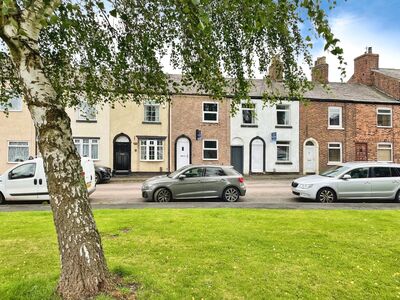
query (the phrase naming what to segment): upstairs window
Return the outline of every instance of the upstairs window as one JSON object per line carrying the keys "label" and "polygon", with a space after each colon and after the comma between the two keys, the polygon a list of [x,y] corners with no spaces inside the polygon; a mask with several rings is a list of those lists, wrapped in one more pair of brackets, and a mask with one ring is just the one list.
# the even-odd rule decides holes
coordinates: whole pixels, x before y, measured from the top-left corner
{"label": "upstairs window", "polygon": [[392,127],[392,110],[389,108],[378,108],[377,111],[377,126],[380,127]]}
{"label": "upstairs window", "polygon": [[342,121],[342,107],[329,107],[328,110],[328,128],[333,129],[341,129],[343,128]]}
{"label": "upstairs window", "polygon": [[9,112],[14,111],[22,111],[22,98],[20,97],[13,97],[6,103],[0,103],[0,111],[4,111],[8,110]]}
{"label": "upstairs window", "polygon": [[253,103],[242,103],[242,107],[241,105],[242,111],[242,124],[247,125],[255,125],[256,123],[255,113],[256,114],[255,108],[255,104]]}
{"label": "upstairs window", "polygon": [[79,107],[77,120],[80,121],[96,121],[97,117],[97,112],[95,107],[85,102],[82,102]]}
{"label": "upstairs window", "polygon": [[92,159],[93,160],[98,160],[99,158],[99,139],[89,138],[74,138],[74,143],[77,150],[81,157],[88,157]]}
{"label": "upstairs window", "polygon": [[276,106],[277,116],[277,125],[288,126],[290,125],[290,106],[288,105],[278,105]]}
{"label": "upstairs window", "polygon": [[147,101],[144,105],[144,122],[155,123],[161,122],[160,121],[159,113],[160,109],[160,104],[151,101]]}
{"label": "upstairs window", "polygon": [[218,103],[210,102],[204,102],[203,105],[203,122],[216,123],[218,122]]}

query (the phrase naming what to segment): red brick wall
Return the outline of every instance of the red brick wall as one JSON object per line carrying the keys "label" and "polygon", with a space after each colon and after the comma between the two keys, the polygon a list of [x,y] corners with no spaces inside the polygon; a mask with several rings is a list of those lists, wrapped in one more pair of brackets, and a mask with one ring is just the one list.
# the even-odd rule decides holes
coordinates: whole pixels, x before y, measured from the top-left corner
{"label": "red brick wall", "polygon": [[[230,111],[229,100],[219,101],[219,110],[218,123],[206,123],[202,121],[203,117],[202,104],[205,102],[212,101],[209,97],[203,96],[197,96],[177,95],[172,97],[171,108],[171,169],[175,169],[175,142],[179,136],[184,135],[190,138],[192,146],[192,164],[215,164],[230,165],[230,120],[229,113]],[[203,139],[218,139],[218,160],[203,160]],[[197,142],[195,134],[197,128],[202,131],[202,139]]]}
{"label": "red brick wall", "polygon": [[400,100],[400,81],[397,79],[390,77],[386,76],[383,74],[378,72],[374,72],[373,80],[373,84],[376,88],[390,96],[398,100]]}

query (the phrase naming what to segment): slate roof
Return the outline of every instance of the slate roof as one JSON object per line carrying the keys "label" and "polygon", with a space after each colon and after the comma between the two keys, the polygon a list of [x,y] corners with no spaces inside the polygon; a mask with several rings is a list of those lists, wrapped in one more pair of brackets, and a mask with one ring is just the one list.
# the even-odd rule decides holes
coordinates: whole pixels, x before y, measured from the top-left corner
{"label": "slate roof", "polygon": [[372,71],[378,72],[390,77],[400,80],[400,69],[395,69],[379,68],[380,69],[375,69]]}
{"label": "slate roof", "polygon": [[[360,84],[352,83],[330,83],[325,86],[321,84],[315,84],[314,89],[305,93],[304,97],[309,100],[330,101],[358,102],[365,103],[377,103],[400,104],[400,101],[396,100],[372,87]],[[252,98],[260,98],[266,90],[278,92],[283,96],[287,95],[282,82],[274,82],[271,87],[267,86],[263,79],[253,79],[253,86],[249,94]],[[206,93],[200,91],[195,87],[183,87],[183,94],[198,95],[206,95]],[[181,80],[181,75],[170,75],[170,78],[179,84]]]}

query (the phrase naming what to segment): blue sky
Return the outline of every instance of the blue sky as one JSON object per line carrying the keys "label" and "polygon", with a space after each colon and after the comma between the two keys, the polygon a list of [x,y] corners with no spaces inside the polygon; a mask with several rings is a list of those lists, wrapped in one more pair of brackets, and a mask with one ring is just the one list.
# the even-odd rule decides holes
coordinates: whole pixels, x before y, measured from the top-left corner
{"label": "blue sky", "polygon": [[[362,54],[367,46],[371,46],[374,53],[380,54],[380,67],[385,68],[400,68],[400,0],[338,0],[338,4],[336,8],[329,13],[329,19],[333,33],[341,40],[341,46],[343,47],[345,58],[348,64],[346,81],[353,73],[353,62],[354,58]],[[340,75],[337,69],[338,64],[335,58],[323,52],[323,43],[319,40],[316,44],[312,53],[314,57],[325,55],[330,66],[330,81],[340,81]]]}

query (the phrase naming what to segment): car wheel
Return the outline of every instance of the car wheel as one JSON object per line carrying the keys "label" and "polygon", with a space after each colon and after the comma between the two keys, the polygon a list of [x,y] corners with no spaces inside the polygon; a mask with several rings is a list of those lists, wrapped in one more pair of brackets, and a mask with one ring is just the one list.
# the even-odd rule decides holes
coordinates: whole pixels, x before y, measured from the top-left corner
{"label": "car wheel", "polygon": [[317,201],[319,201],[322,203],[331,203],[337,200],[335,191],[329,188],[322,188],[317,194]]}
{"label": "car wheel", "polygon": [[95,173],[95,180],[96,184],[99,184],[101,181],[101,175],[99,173]]}
{"label": "car wheel", "polygon": [[172,196],[170,191],[166,188],[161,188],[157,190],[154,195],[154,201],[159,202],[168,202],[172,200]]}
{"label": "car wheel", "polygon": [[5,203],[5,199],[2,193],[0,193],[0,204],[4,204]]}
{"label": "car wheel", "polygon": [[396,202],[400,203],[400,189],[396,194],[394,201],[395,199],[395,203]]}
{"label": "car wheel", "polygon": [[240,195],[238,189],[234,187],[229,187],[225,189],[223,195],[223,199],[228,202],[234,202],[238,201]]}

